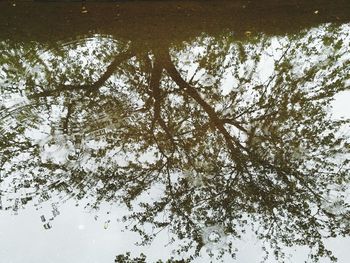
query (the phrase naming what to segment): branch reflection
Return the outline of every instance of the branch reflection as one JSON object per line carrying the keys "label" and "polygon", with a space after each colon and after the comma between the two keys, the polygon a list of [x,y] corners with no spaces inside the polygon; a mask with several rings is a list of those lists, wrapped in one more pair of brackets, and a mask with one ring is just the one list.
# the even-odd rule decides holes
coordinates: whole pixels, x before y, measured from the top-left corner
{"label": "branch reflection", "polygon": [[[349,88],[349,25],[338,27],[327,25],[292,36],[279,37],[251,36],[236,42],[232,33],[215,37],[202,35],[189,42],[165,45],[147,43],[143,45],[116,40],[108,36],[97,35],[49,48],[36,43],[22,45],[3,42],[1,60],[1,131],[0,148],[2,209],[16,211],[31,202],[35,204],[59,197],[59,201],[53,203],[54,217],[59,215],[58,204],[68,198],[87,199],[89,207],[96,208],[104,201],[126,205],[132,212],[123,219],[131,222],[130,229],[139,233],[145,245],[164,229],[168,229],[181,244],[177,250],[187,252],[188,259],[194,259],[204,247],[210,254],[220,257],[223,253],[236,254],[234,243],[250,226],[260,239],[268,240],[276,258],[282,260],[284,255],[280,245],[310,245],[314,259],[334,256],[324,246],[324,238],[349,234],[349,205],[346,197],[349,181],[349,139],[343,131],[349,124],[349,120],[334,120],[329,109],[330,104],[336,94]],[[44,220],[47,229],[50,225]]]}

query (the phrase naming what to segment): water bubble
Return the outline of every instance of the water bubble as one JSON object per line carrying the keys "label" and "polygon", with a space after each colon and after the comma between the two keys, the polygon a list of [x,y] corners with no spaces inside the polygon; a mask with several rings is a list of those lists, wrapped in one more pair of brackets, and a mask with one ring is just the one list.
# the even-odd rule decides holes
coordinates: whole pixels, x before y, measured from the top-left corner
{"label": "water bubble", "polygon": [[220,226],[209,226],[211,227],[207,227],[202,230],[202,236],[203,244],[204,242],[206,248],[210,250],[220,248],[225,245],[226,241],[226,236],[224,231],[222,227]]}
{"label": "water bubble", "polygon": [[107,229],[109,226],[110,220],[107,220],[104,224],[104,229]]}

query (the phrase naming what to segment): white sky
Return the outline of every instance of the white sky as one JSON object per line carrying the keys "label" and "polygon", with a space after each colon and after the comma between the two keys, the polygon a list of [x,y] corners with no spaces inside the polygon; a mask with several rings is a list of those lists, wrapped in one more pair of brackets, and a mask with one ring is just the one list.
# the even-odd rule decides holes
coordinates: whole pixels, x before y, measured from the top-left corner
{"label": "white sky", "polygon": [[[119,223],[116,219],[122,210],[115,208],[108,217],[111,221],[105,230],[106,209],[102,208],[98,220],[94,219],[94,213],[88,213],[81,207],[76,207],[72,201],[67,203],[60,209],[61,213],[52,223],[53,228],[45,231],[39,217],[44,213],[31,208],[20,211],[19,215],[14,216],[4,212],[0,212],[0,263],[7,263],[113,263],[116,255],[129,250],[136,255],[142,252],[148,255],[149,260],[155,260],[169,256],[171,251],[163,245],[168,239],[166,232],[162,233],[159,237],[150,247],[144,248],[135,246],[134,242],[138,240],[137,234],[123,231],[123,223]],[[255,239],[253,234],[249,234],[236,244],[239,250],[236,263],[252,263],[259,262],[263,255],[260,247],[261,243]],[[327,243],[339,259],[338,263],[347,263],[350,256],[350,238],[336,238]],[[294,256],[285,262],[295,263],[304,262],[307,258],[308,249],[302,248],[289,250]],[[207,257],[202,257],[194,262],[209,262]],[[228,258],[223,262],[232,262]],[[101,219],[101,215],[105,214],[105,218]],[[271,258],[269,262],[275,262]]]}

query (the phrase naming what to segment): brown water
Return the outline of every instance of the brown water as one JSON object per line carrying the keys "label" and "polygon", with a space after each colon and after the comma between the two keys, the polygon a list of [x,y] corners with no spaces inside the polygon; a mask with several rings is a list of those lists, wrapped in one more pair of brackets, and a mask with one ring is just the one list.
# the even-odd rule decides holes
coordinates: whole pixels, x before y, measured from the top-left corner
{"label": "brown water", "polygon": [[[337,118],[331,108],[334,99],[350,88],[350,48],[349,3],[345,1],[292,1],[285,4],[278,1],[153,1],[101,3],[93,2],[62,3],[54,2],[9,1],[0,3],[0,164],[1,216],[21,214],[28,207],[49,205],[52,209],[41,217],[43,230],[51,231],[64,208],[63,203],[69,198],[87,210],[93,209],[99,215],[99,207],[106,203],[123,207],[124,214],[117,215],[129,229],[139,234],[145,251],[154,238],[166,231],[177,253],[166,255],[170,262],[185,262],[210,256],[213,262],[231,262],[237,254],[236,244],[247,231],[252,231],[258,239],[265,241],[270,260],[284,261],[286,247],[305,246],[311,248],[309,260],[334,257],[323,243],[331,237],[348,236],[350,230],[349,213],[349,120]],[[125,251],[116,252],[116,262],[137,262],[125,253],[135,249],[130,247]],[[106,224],[115,220],[111,215]],[[23,262],[21,255],[16,262]]]}

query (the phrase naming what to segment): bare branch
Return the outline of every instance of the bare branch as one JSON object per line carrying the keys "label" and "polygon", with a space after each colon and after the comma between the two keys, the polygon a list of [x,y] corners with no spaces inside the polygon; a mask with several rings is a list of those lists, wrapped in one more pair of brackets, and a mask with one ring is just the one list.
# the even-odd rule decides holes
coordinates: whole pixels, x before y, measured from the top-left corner
{"label": "bare branch", "polygon": [[150,87],[152,94],[153,99],[154,97],[154,119],[153,119],[151,127],[152,131],[153,131],[155,124],[156,121],[164,131],[171,142],[173,146],[175,145],[174,140],[169,129],[164,121],[161,116],[161,110],[162,96],[160,86],[161,75],[163,70],[162,66],[156,58],[152,71],[150,83]]}
{"label": "bare branch", "polygon": [[170,58],[169,52],[163,52],[165,53],[158,54],[161,58],[165,68],[169,75],[175,82],[179,88],[191,97],[202,107],[207,114],[210,119],[219,132],[223,135],[227,145],[230,150],[232,156],[238,163],[242,164],[241,156],[239,148],[245,150],[245,148],[238,140],[231,136],[224,126],[225,122],[221,120],[215,111],[201,96],[194,87],[190,85],[184,80],[176,69]]}
{"label": "bare branch", "polygon": [[108,80],[118,67],[121,63],[134,56],[135,56],[135,52],[133,50],[129,49],[128,51],[118,54],[107,68],[106,70],[97,81],[91,84],[77,85],[60,85],[57,89],[51,90],[47,90],[28,97],[31,98],[37,98],[44,97],[53,96],[60,93],[65,91],[84,90],[88,92],[96,91],[97,90]]}

